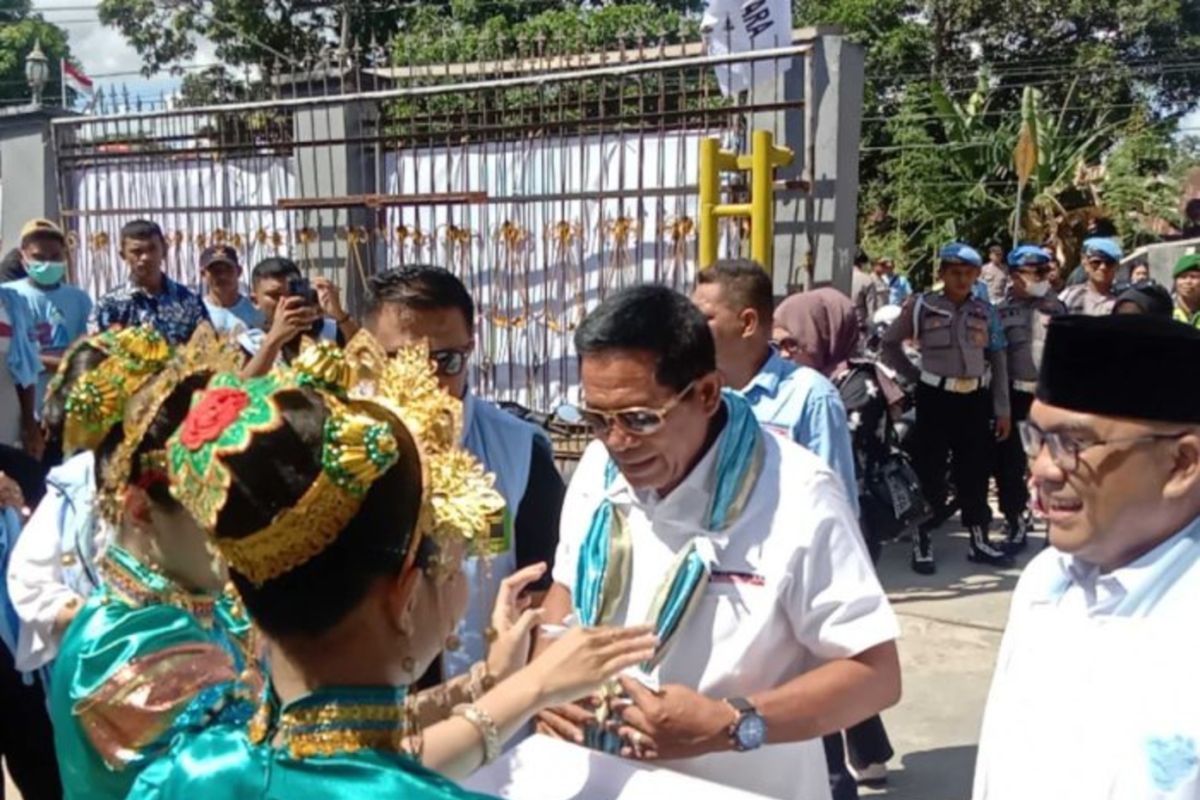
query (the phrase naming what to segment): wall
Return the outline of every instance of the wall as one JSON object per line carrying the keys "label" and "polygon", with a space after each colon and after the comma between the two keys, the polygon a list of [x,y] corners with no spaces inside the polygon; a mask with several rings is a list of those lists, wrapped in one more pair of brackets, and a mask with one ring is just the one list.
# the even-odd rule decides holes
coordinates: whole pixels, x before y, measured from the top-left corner
{"label": "wall", "polygon": [[[814,160],[811,196],[798,190],[777,193],[775,253],[773,266],[777,295],[787,294],[790,286],[804,284],[810,253],[815,284],[832,284],[849,294],[853,261],[857,248],[858,167],[863,98],[865,50],[847,39],[834,27],[819,27],[797,32],[796,42],[811,41],[813,49],[810,59],[795,57],[792,67],[777,80],[755,88],[755,104],[805,98],[809,106],[804,112],[782,115],[770,112],[756,113],[752,125],[773,130],[777,143],[793,148],[797,157],[791,166],[778,171],[777,179],[804,179],[807,114],[812,113]],[[811,82],[814,97],[808,97],[810,80],[807,72],[810,62],[814,73]]]}
{"label": "wall", "polygon": [[0,114],[0,177],[5,189],[0,197],[0,246],[4,252],[19,245],[20,230],[29,219],[45,217],[57,220],[59,212],[59,202],[53,153],[49,135],[49,122],[52,118],[70,115],[60,110],[24,108],[5,114]]}

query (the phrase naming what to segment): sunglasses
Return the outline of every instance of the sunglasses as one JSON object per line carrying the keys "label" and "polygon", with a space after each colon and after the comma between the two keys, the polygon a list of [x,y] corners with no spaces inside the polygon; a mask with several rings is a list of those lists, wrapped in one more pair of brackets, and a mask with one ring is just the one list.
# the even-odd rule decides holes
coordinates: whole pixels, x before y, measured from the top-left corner
{"label": "sunglasses", "polygon": [[607,435],[614,425],[626,433],[635,436],[650,436],[665,427],[668,415],[694,390],[697,381],[693,381],[666,404],[660,408],[630,407],[613,411],[607,411],[591,408],[585,404],[560,406],[556,413],[559,419],[569,424],[585,424],[594,436],[601,438]]}
{"label": "sunglasses", "polygon": [[464,348],[449,348],[430,352],[430,359],[434,362],[437,374],[444,377],[455,377],[461,374],[466,367],[473,348],[468,347]]}

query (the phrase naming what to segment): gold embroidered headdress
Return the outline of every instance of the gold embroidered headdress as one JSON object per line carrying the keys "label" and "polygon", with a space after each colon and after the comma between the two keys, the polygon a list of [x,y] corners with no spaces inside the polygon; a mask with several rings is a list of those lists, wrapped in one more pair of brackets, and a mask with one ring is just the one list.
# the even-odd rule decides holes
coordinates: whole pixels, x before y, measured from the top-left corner
{"label": "gold embroidered headdress", "polygon": [[[415,555],[422,536],[473,538],[488,527],[501,501],[479,464],[457,449],[457,438],[447,439],[461,413],[456,402],[438,388],[428,356],[403,355],[403,364],[422,367],[401,373],[401,359],[389,360],[378,347],[364,349],[359,336],[354,350],[339,354],[326,345],[308,345],[292,367],[246,381],[228,373],[215,376],[169,444],[168,459],[172,493],[210,534],[231,568],[258,586],[293,570],[327,549],[357,513],[371,485],[403,456],[392,429],[395,421],[402,423],[419,447],[424,476],[421,518],[408,554]],[[226,504],[233,476],[224,460],[251,447],[257,435],[277,430],[285,422],[277,401],[280,395],[304,386],[320,394],[327,409],[320,473],[294,506],[284,509],[264,528],[240,539],[220,536],[217,521]],[[386,397],[360,387],[349,393],[344,389],[361,375],[375,378],[377,386],[393,386],[400,380],[407,388],[406,394]],[[363,354],[356,362],[351,352]]]}
{"label": "gold embroidered headdress", "polygon": [[[188,343],[178,349],[162,370],[148,380],[126,403],[123,415],[124,436],[107,461],[98,497],[100,512],[104,518],[114,523],[118,521],[121,505],[121,497],[134,469],[133,457],[158,413],[169,396],[188,379],[207,372],[223,372],[240,369],[244,356],[239,347],[230,340],[219,337],[208,323],[201,323]],[[143,454],[143,472],[167,479],[166,450]]]}
{"label": "gold embroidered headdress", "polygon": [[49,388],[49,392],[55,392],[63,381],[74,351],[86,344],[107,354],[108,359],[78,378],[71,388],[64,404],[65,418],[63,435],[65,452],[69,455],[84,449],[93,449],[100,444],[114,425],[121,420],[127,399],[141,388],[146,381],[164,367],[171,355],[171,347],[158,331],[148,325],[125,328],[119,331],[106,331],[83,340],[69,351],[62,361],[58,373]]}
{"label": "gold embroidered headdress", "polygon": [[346,359],[353,372],[352,396],[370,397],[394,410],[413,434],[422,450],[426,466],[426,483],[418,535],[440,541],[453,537],[463,537],[479,555],[486,549],[486,534],[503,512],[504,500],[494,487],[494,476],[486,472],[478,460],[461,446],[463,408],[460,400],[450,397],[438,383],[435,368],[426,345],[403,348],[393,357],[389,357],[375,338],[367,331],[360,331],[346,346]]}

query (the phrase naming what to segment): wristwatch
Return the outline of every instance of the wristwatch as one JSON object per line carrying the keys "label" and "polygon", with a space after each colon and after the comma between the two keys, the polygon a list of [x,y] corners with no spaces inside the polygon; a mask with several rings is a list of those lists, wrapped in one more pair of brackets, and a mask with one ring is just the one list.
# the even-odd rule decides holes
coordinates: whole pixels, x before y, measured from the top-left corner
{"label": "wristwatch", "polygon": [[758,749],[765,743],[767,735],[767,725],[765,720],[750,701],[745,698],[730,698],[725,701],[738,715],[736,721],[729,727],[729,735],[735,751],[744,752]]}

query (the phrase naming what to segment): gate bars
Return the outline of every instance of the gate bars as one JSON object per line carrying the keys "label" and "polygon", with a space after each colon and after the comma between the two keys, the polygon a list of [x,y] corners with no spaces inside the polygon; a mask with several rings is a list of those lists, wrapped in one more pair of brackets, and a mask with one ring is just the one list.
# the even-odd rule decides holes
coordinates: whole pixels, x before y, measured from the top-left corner
{"label": "gate bars", "polygon": [[[473,385],[483,396],[548,409],[569,398],[578,379],[570,336],[587,310],[618,287],[649,280],[689,289],[695,273],[700,141],[717,136],[725,149],[745,150],[749,115],[800,113],[805,103],[768,92],[722,97],[712,68],[812,56],[807,44],[735,55],[707,56],[702,42],[648,45],[644,37],[609,53],[570,51],[545,40],[499,43],[476,63],[343,67],[332,56],[309,62],[302,73],[283,74],[276,65],[242,88],[242,101],[186,108],[170,97],[135,108],[109,98],[96,116],[58,119],[52,125],[62,208],[79,283],[97,295],[125,281],[117,240],[121,224],[139,216],[159,221],[168,237],[170,276],[196,287],[199,249],[218,242],[234,246],[248,268],[268,255],[289,255],[309,271],[323,271],[338,280],[355,306],[368,276],[389,266],[438,263],[461,277],[477,303]],[[718,187],[729,203],[746,202],[749,186],[736,174]],[[722,245],[729,254],[741,252],[742,226],[723,220]],[[378,54],[360,61],[381,64]]]}

